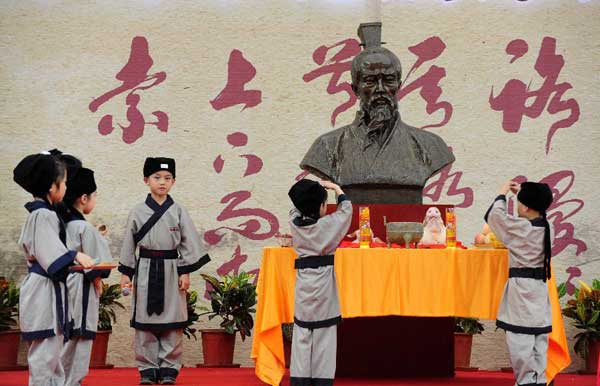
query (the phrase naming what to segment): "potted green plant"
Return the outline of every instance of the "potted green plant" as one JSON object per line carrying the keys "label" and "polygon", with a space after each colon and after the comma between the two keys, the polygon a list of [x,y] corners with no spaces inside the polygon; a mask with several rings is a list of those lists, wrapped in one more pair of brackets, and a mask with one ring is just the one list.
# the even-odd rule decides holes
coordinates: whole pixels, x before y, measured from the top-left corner
{"label": "potted green plant", "polygon": [[293,323],[285,323],[281,325],[282,329],[283,341],[284,355],[285,363],[285,367],[289,369],[291,357],[291,351],[293,335]]}
{"label": "potted green plant", "polygon": [[209,275],[201,274],[204,280],[210,284],[209,294],[211,302],[211,308],[199,307],[204,312],[200,315],[209,315],[209,321],[217,316],[221,318],[220,329],[201,329],[204,361],[203,367],[238,367],[233,362],[233,356],[235,344],[235,333],[239,332],[242,340],[251,335],[251,331],[254,323],[252,313],[255,313],[256,297],[256,286],[249,280],[255,275],[244,272],[238,274],[224,275],[219,279]]}
{"label": "potted green plant", "polygon": [[[562,310],[562,314],[572,320],[572,324],[578,329],[584,330],[575,336],[574,351],[586,361],[586,373],[597,373],[598,369],[598,360],[600,353],[600,280],[593,279],[591,287],[582,281],[579,281],[580,287],[575,289],[573,296],[567,301],[566,306]],[[566,291],[566,284],[564,283],[558,286],[559,297],[565,296]]]}
{"label": "potted green plant", "polygon": [[470,364],[472,345],[472,339],[474,334],[481,334],[485,327],[475,318],[455,317],[454,342],[454,358],[455,368],[460,369],[471,369]]}
{"label": "potted green plant", "polygon": [[115,312],[116,308],[120,308],[126,310],[125,306],[118,301],[122,294],[120,284],[112,284],[114,285],[103,284],[103,290],[99,300],[99,316],[96,337],[93,343],[90,364],[90,368],[113,368],[112,364],[106,364],[106,360],[109,338],[112,331],[112,323],[116,323],[117,318]]}
{"label": "potted green plant", "polygon": [[198,295],[197,291],[189,290],[186,294],[187,312],[188,316],[187,324],[184,328],[183,332],[188,339],[192,337],[197,341],[196,330],[193,326],[199,319],[199,315],[196,311],[196,306]]}
{"label": "potted green plant", "polygon": [[20,333],[17,322],[19,298],[19,291],[13,280],[7,280],[3,277],[0,277],[0,370],[14,370],[18,368],[17,363],[18,351],[20,339]]}

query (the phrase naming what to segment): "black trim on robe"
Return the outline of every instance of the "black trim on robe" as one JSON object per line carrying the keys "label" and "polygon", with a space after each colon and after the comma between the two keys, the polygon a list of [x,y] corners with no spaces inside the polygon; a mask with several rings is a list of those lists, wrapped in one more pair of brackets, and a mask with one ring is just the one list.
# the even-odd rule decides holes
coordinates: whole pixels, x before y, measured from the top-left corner
{"label": "black trim on robe", "polygon": [[339,324],[342,320],[341,316],[337,316],[332,318],[318,321],[302,321],[294,317],[294,323],[300,327],[312,330],[314,329],[325,328],[333,326]]}
{"label": "black trim on robe", "polygon": [[484,216],[484,221],[487,223],[489,215],[496,201],[497,201],[501,200],[506,201],[506,196],[504,195],[498,195],[494,200],[494,201],[490,206],[486,212]]}
{"label": "black trim on robe", "polygon": [[509,268],[509,278],[527,278],[539,280],[545,280],[545,270],[542,266],[538,268]]}
{"label": "black trim on robe", "polygon": [[141,260],[143,258],[150,260],[149,265],[148,282],[153,284],[148,286],[147,308],[147,312],[150,316],[154,313],[159,316],[164,310],[165,286],[165,258],[170,260],[178,258],[178,250],[152,250],[144,248],[140,248],[139,256]]}
{"label": "black trim on robe", "polygon": [[187,321],[167,323],[142,323],[136,322],[132,319],[130,326],[136,329],[155,331],[171,330],[176,329],[185,328],[187,324]]}
{"label": "black trim on robe", "polygon": [[149,193],[145,201],[146,205],[151,208],[154,212],[150,218],[142,226],[138,232],[133,236],[136,246],[164,214],[174,203],[173,199],[169,195],[164,203],[160,206]]}
{"label": "black trim on robe", "polygon": [[334,255],[323,255],[321,256],[309,256],[296,259],[294,263],[294,268],[298,269],[317,268],[325,266],[330,266],[334,265]]}
{"label": "black trim on robe", "polygon": [[135,275],[135,269],[124,265],[121,263],[120,262],[118,269],[119,272],[129,277],[130,280],[132,280]]}
{"label": "black trim on robe", "polygon": [[496,327],[502,329],[516,333],[531,335],[537,335],[544,334],[552,332],[552,326],[538,327],[532,327],[518,326],[503,322],[504,321],[496,320]]}
{"label": "black trim on robe", "polygon": [[197,262],[189,265],[183,266],[178,266],[177,269],[178,275],[181,275],[190,273],[196,271],[206,264],[211,261],[211,260],[208,254],[205,254],[204,256],[200,258]]}
{"label": "black trim on robe", "polygon": [[304,217],[300,216],[293,219],[293,222],[296,226],[301,227],[312,225],[313,225],[319,220],[309,217]]}

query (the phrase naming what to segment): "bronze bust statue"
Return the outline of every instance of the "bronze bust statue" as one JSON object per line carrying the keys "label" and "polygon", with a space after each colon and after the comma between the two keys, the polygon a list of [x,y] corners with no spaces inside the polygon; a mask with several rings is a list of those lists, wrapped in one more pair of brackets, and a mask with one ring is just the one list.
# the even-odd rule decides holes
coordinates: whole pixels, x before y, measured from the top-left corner
{"label": "bronze bust statue", "polygon": [[354,203],[385,204],[397,204],[402,203],[421,204],[423,187],[428,179],[438,171],[455,160],[443,139],[436,134],[407,125],[400,118],[396,96],[401,84],[401,65],[396,55],[381,46],[381,23],[366,23],[359,26],[358,34],[365,49],[353,59],[351,70],[352,88],[360,100],[360,110],[351,124],[329,132],[317,138],[301,162],[300,167],[321,178],[327,179],[339,184]]}

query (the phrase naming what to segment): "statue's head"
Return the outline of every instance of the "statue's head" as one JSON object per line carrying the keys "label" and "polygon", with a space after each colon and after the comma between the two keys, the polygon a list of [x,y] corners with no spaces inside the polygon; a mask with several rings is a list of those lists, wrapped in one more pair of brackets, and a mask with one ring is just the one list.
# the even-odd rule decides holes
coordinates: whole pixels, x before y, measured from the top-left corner
{"label": "statue's head", "polygon": [[401,84],[401,67],[400,62],[396,55],[381,46],[381,23],[366,23],[360,25],[357,32],[365,49],[353,59],[351,68],[352,84],[353,90],[360,100],[361,110],[371,119],[378,119],[387,120],[391,119],[398,108],[396,96]]}

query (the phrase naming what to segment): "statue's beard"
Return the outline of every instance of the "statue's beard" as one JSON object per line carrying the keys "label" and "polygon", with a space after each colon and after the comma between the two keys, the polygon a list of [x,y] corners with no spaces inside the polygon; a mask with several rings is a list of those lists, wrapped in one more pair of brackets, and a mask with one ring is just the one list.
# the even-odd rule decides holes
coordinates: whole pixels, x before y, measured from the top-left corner
{"label": "statue's beard", "polygon": [[[385,95],[380,95],[368,102],[365,111],[367,115],[367,124],[369,136],[371,136],[378,140],[379,140],[387,136],[387,133],[394,123],[394,114],[396,110],[396,101]],[[386,103],[382,103],[384,99]]]}

